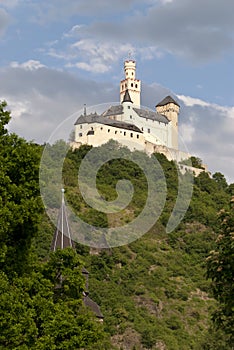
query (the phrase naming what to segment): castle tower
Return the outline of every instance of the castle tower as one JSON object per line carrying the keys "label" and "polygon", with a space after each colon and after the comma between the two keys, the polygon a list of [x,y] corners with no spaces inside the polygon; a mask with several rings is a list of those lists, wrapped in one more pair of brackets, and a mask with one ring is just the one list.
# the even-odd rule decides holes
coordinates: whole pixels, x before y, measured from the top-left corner
{"label": "castle tower", "polygon": [[178,117],[180,109],[180,105],[170,96],[167,96],[160,102],[156,105],[156,111],[161,114],[164,115],[171,121],[172,125],[172,141],[171,139],[172,148],[177,149],[178,149]]}
{"label": "castle tower", "polygon": [[136,62],[133,60],[128,60],[124,62],[125,79],[120,82],[120,103],[122,103],[123,102],[126,90],[128,90],[129,93],[131,97],[133,104],[139,107],[140,107],[140,101],[141,85],[141,81],[135,78],[136,70]]}

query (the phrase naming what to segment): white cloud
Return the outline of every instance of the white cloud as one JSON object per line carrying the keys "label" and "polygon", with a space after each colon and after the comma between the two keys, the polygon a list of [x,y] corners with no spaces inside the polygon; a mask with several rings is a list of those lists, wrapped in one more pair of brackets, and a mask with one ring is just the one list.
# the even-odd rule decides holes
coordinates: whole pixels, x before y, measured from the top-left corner
{"label": "white cloud", "polygon": [[130,44],[123,44],[117,45],[113,47],[113,43],[109,42],[102,42],[87,38],[79,40],[69,45],[65,50],[63,49],[56,50],[55,48],[51,48],[47,54],[58,59],[61,59],[67,62],[65,65],[67,67],[76,67],[90,72],[99,73],[104,73],[110,70],[112,66],[112,64],[118,62],[119,59],[127,56],[130,51],[133,52],[135,51],[134,47]]}
{"label": "white cloud", "polygon": [[21,63],[21,64],[15,61],[11,62],[10,65],[13,68],[23,68],[23,69],[32,71],[35,70],[45,67],[45,65],[41,64],[39,61],[35,60],[28,60],[28,61]]}
{"label": "white cloud", "polygon": [[76,37],[78,35],[79,35],[81,29],[85,27],[85,25],[83,24],[79,24],[75,25],[67,32],[63,34],[63,38]]}
{"label": "white cloud", "polygon": [[68,64],[67,67],[74,67],[87,71],[97,73],[104,73],[110,70],[110,66],[105,65],[98,61],[93,60],[89,63],[84,62],[80,62],[73,64]]}
{"label": "white cloud", "polygon": [[207,102],[197,98],[194,98],[190,96],[181,95],[177,95],[177,97],[181,100],[182,100],[185,105],[190,107],[193,106],[198,105],[204,107],[205,107],[211,106],[211,104]]}

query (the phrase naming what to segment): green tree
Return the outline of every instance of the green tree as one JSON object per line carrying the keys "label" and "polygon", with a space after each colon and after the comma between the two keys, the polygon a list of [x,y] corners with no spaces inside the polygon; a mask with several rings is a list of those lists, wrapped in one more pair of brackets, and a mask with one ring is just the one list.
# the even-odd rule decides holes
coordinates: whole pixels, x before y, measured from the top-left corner
{"label": "green tree", "polygon": [[34,271],[29,275],[15,278],[12,284],[4,273],[0,273],[0,349],[33,349],[37,350],[52,349],[68,349],[72,350],[77,349],[91,349],[98,348],[97,344],[104,339],[104,333],[101,325],[92,314],[85,309],[82,302],[82,292],[84,288],[84,280],[81,273],[82,264],[78,256],[73,249],[69,248],[63,250],[58,250],[54,253],[52,253],[49,261],[34,267]]}
{"label": "green tree", "polygon": [[8,273],[18,272],[21,275],[28,265],[29,250],[31,245],[31,240],[37,231],[38,218],[42,210],[38,181],[38,172],[41,149],[38,145],[28,142],[14,134],[9,134],[7,130],[6,126],[10,119],[10,112],[6,109],[7,105],[5,101],[0,103],[0,240],[1,244],[0,249],[0,266]]}
{"label": "green tree", "polygon": [[210,252],[207,262],[208,276],[212,281],[212,288],[214,296],[219,303],[218,307],[213,316],[214,323],[219,328],[223,329],[227,336],[227,342],[232,345],[234,341],[234,269],[233,271],[234,263],[234,213],[233,200],[232,200],[229,211],[221,211],[220,216],[221,224],[220,233],[216,242],[216,249]]}
{"label": "green tree", "polygon": [[229,187],[228,186],[227,182],[223,174],[219,172],[215,172],[217,173],[214,173],[212,177],[216,182],[220,190],[221,189],[225,190]]}

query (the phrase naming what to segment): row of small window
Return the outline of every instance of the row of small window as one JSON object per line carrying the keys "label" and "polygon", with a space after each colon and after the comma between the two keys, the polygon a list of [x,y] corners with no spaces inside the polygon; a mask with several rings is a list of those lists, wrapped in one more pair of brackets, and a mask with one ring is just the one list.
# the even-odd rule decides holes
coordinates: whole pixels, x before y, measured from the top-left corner
{"label": "row of small window", "polygon": [[[150,129],[148,127],[147,132],[150,133]],[[144,128],[142,126],[141,130],[144,131]]]}
{"label": "row of small window", "polygon": [[[127,84],[123,85],[122,83],[122,89],[123,91],[126,87],[127,89]],[[138,88],[138,84],[135,84],[135,88],[137,89]],[[132,89],[134,86],[134,85],[132,82],[131,85]]]}
{"label": "row of small window", "polygon": [[[81,133],[79,133],[78,136],[81,137],[84,135]],[[124,130],[123,135],[126,136],[126,132]],[[130,137],[133,137],[133,133],[130,133]],[[138,133],[136,136],[137,140],[139,137]],[[115,132],[116,135],[118,133],[117,129]],[[110,132],[110,129],[106,130],[109,132]],[[121,131],[119,132],[121,133],[123,132]],[[101,130],[103,129],[102,127]],[[94,134],[93,132],[92,135]]]}
{"label": "row of small window", "polygon": [[[130,137],[133,137],[133,133],[130,133]],[[124,130],[123,135],[126,136],[126,131],[125,132]],[[119,131],[115,130],[115,134],[119,133],[117,132]],[[137,133],[136,137],[139,138],[139,136]],[[108,132],[110,132],[110,129],[108,129]],[[122,131],[119,132],[122,133]],[[101,127],[101,129],[102,129],[102,128]]]}

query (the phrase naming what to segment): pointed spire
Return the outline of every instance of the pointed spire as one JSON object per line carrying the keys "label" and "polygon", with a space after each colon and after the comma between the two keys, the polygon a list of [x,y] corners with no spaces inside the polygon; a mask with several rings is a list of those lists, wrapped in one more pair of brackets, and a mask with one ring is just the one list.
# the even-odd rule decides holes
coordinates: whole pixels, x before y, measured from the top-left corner
{"label": "pointed spire", "polygon": [[68,219],[65,202],[64,198],[64,194],[65,190],[63,189],[61,190],[62,194],[61,206],[60,208],[58,217],[57,224],[54,234],[51,247],[51,250],[54,251],[58,248],[63,249],[67,247],[73,247]]}
{"label": "pointed spire", "polygon": [[128,89],[125,91],[124,97],[122,103],[127,102],[133,103],[130,96]]}

